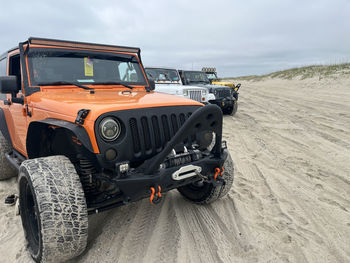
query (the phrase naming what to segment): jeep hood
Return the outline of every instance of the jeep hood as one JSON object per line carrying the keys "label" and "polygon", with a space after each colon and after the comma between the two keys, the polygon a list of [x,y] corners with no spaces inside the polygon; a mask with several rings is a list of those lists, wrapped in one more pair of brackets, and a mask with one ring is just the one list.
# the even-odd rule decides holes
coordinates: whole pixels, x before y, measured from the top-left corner
{"label": "jeep hood", "polygon": [[156,92],[158,88],[159,89],[167,88],[180,89],[195,89],[200,90],[198,89],[202,90],[203,88],[204,87],[196,86],[189,85],[175,84],[155,84],[156,86]]}
{"label": "jeep hood", "polygon": [[176,91],[183,90],[206,90],[204,87],[188,85],[176,84],[156,84],[155,87],[155,91],[164,92],[172,94],[177,94]]}
{"label": "jeep hood", "polygon": [[52,118],[51,115],[60,114],[58,115],[69,117],[70,120],[75,119],[79,110],[82,109],[88,109],[91,111],[86,120],[94,121],[102,114],[108,112],[140,108],[190,105],[202,105],[201,103],[181,97],[163,93],[154,92],[121,90],[119,89],[110,89],[106,90],[96,89],[95,94],[90,94],[89,91],[83,91],[75,89],[65,90],[44,91],[35,93],[30,96],[29,106],[33,108],[33,110],[37,109],[46,112],[46,118]]}
{"label": "jeep hood", "polygon": [[215,81],[213,81],[213,84],[216,85],[223,86],[234,87],[235,86],[234,83],[230,82]]}

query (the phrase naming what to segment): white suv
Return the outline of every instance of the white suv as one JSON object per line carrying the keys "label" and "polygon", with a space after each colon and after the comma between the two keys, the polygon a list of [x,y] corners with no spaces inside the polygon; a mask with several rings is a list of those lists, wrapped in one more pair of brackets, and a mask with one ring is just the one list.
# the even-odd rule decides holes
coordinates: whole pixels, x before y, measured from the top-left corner
{"label": "white suv", "polygon": [[209,100],[215,100],[215,95],[208,92],[207,88],[196,86],[190,86],[188,85],[184,86],[177,70],[168,68],[154,68],[149,67],[145,68],[146,72],[148,78],[154,80],[156,85],[155,86],[155,91],[162,92],[170,94],[185,97],[205,104],[209,104]]}

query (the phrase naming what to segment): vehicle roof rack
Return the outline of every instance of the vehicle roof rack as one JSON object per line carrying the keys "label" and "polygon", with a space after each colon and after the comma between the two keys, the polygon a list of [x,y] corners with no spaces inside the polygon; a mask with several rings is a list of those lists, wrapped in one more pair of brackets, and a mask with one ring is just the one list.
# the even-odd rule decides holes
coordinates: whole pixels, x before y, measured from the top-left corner
{"label": "vehicle roof rack", "polygon": [[122,52],[135,53],[140,54],[140,48],[111,45],[98,44],[94,43],[79,42],[54,39],[48,39],[44,38],[30,37],[28,40],[29,44],[55,46],[76,48],[93,49],[97,49],[109,51],[117,51]]}

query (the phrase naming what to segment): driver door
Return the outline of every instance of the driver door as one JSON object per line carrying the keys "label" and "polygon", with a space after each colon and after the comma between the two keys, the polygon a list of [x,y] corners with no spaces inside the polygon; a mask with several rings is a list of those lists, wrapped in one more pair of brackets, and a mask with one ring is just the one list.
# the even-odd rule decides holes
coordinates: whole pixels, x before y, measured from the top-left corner
{"label": "driver door", "polygon": [[[11,138],[12,142],[14,148],[22,154],[26,156],[26,140],[27,120],[27,116],[24,104],[18,103],[10,103],[4,106],[4,110],[7,124]],[[22,77],[21,70],[20,57],[19,53],[9,55],[8,61],[8,75],[13,75],[17,76],[18,84],[18,92],[16,96],[18,98],[23,97],[22,88]],[[7,95],[7,99],[10,101],[12,95]]]}

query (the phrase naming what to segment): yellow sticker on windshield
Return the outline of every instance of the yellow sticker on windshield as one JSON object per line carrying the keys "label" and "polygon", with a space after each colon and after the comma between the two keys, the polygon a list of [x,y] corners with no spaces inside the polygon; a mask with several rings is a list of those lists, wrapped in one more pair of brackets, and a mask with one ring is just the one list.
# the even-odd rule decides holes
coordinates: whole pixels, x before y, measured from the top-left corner
{"label": "yellow sticker on windshield", "polygon": [[92,60],[88,57],[85,57],[84,60],[84,66],[85,72],[85,76],[92,76],[94,75],[93,70],[93,64]]}

